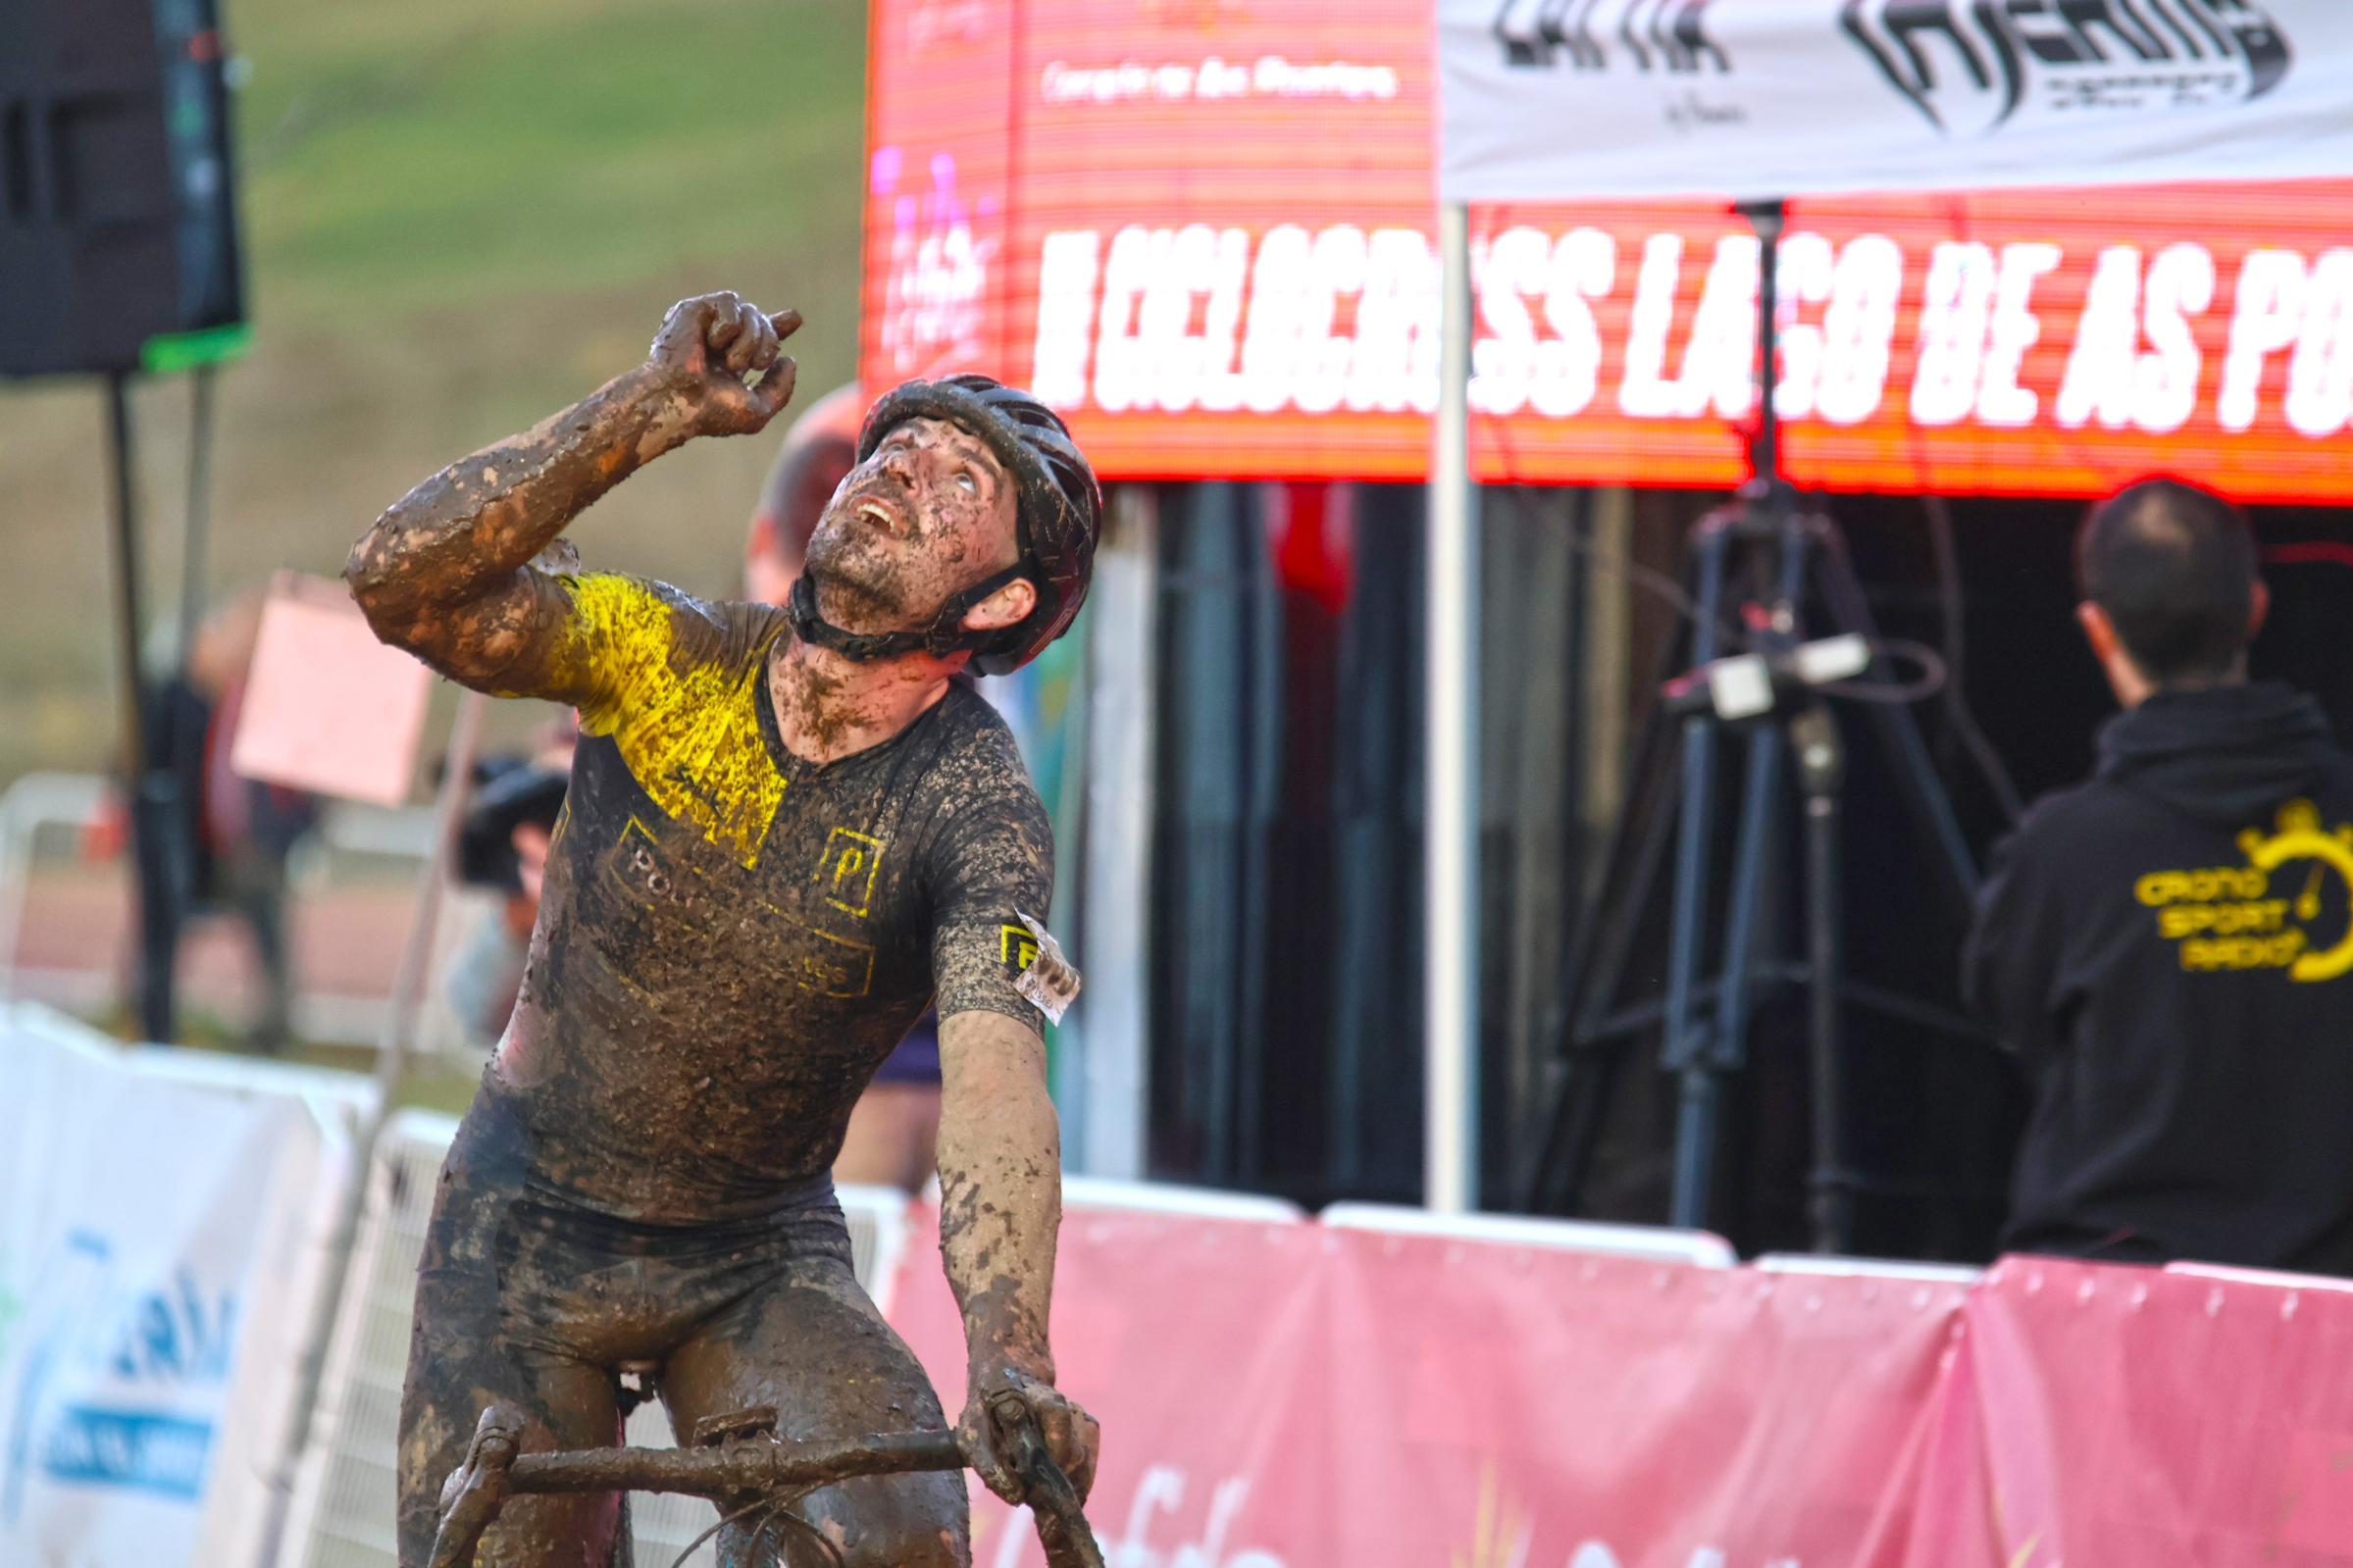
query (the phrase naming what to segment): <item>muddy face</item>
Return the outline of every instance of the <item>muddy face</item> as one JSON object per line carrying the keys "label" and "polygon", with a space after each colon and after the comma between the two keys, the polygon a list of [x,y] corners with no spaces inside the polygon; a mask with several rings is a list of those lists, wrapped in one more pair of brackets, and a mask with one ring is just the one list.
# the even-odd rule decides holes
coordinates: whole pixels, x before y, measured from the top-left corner
{"label": "muddy face", "polygon": [[866,461],[853,468],[836,490],[810,540],[806,565],[816,576],[823,614],[835,624],[859,632],[921,629],[948,597],[1018,561],[1016,481],[1002,463],[981,438],[946,421],[916,417],[891,430]]}

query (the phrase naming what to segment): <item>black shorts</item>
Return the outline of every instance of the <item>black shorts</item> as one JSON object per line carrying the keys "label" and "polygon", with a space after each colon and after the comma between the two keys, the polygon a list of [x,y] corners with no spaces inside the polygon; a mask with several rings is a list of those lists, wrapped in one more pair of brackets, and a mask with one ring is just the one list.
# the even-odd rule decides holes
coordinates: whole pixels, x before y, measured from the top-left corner
{"label": "black shorts", "polygon": [[451,1144],[420,1266],[420,1284],[437,1287],[444,1312],[456,1306],[477,1331],[487,1328],[501,1346],[522,1355],[553,1355],[602,1363],[660,1358],[689,1333],[793,1271],[834,1271],[854,1281],[850,1242],[830,1176],[822,1173],[758,1217],[693,1225],[650,1224],[583,1208],[546,1185],[532,1168],[524,1117],[509,1095],[486,1084]]}

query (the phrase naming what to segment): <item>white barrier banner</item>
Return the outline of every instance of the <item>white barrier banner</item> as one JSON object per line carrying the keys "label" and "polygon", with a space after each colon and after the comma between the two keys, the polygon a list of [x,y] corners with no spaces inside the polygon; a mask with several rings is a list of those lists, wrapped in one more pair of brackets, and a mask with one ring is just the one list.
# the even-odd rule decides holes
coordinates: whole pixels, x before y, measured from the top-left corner
{"label": "white barrier banner", "polygon": [[1442,192],[1450,200],[1502,202],[1687,195],[1762,198],[1840,192],[2293,177],[2353,175],[2353,5],[2344,0],[1438,0]]}
{"label": "white barrier banner", "polygon": [[0,1016],[0,1562],[33,1568],[177,1568],[257,1548],[269,1514],[268,1472],[284,1430],[286,1394],[322,1266],[320,1216],[348,1173],[348,1160],[300,1095],[201,1079],[22,1017]]}

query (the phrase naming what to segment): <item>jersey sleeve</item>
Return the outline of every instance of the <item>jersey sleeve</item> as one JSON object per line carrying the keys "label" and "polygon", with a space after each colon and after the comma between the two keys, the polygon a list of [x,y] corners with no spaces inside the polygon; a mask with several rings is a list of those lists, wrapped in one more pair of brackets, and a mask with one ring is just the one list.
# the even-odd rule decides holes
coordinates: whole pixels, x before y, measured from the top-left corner
{"label": "jersey sleeve", "polygon": [[1035,940],[1022,917],[1047,920],[1053,877],[1051,833],[1046,813],[1006,732],[984,734],[951,765],[957,772],[943,796],[926,877],[931,886],[933,966],[939,1017],[976,1010],[997,1012],[1041,1030],[1042,1014],[1015,986],[1035,955]]}
{"label": "jersey sleeve", "polygon": [[616,573],[547,574],[540,591],[561,600],[533,653],[501,678],[495,695],[540,697],[578,707],[585,733],[608,733],[651,702],[684,664],[723,659],[747,629],[727,613],[733,607],[708,605],[668,584]]}

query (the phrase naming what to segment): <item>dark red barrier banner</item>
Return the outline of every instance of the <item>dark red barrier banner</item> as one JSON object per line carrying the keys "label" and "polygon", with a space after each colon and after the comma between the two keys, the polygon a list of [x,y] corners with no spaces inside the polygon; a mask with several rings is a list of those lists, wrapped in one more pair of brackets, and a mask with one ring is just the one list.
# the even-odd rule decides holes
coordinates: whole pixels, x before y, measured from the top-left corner
{"label": "dark red barrier banner", "polygon": [[[1092,3],[1070,0],[879,0],[873,5],[862,376],[875,386],[947,369],[979,369],[1029,384],[1067,416],[1109,478],[1419,478],[1426,470],[1438,378],[1431,12],[1426,0]],[[2156,467],[2196,475],[2251,501],[2353,496],[2353,181],[2306,181],[1795,203],[1778,277],[1788,315],[1783,412],[1791,474],[1828,489],[2089,494]],[[1757,243],[1723,205],[1474,208],[1473,465],[1483,479],[1722,486],[1742,479],[1753,355]]]}
{"label": "dark red barrier banner", "polygon": [[[1053,1330],[1062,1385],[1102,1419],[1106,1447],[1091,1513],[1119,1568],[2053,1568],[2099,1564],[2346,1568],[2353,1549],[2353,1290],[2221,1283],[2150,1271],[2012,1259],[1980,1285],[1703,1269],[1540,1249],[1284,1225],[1075,1211],[1064,1228]],[[918,1216],[891,1316],[951,1397],[964,1384],[961,1334],[925,1215]],[[1006,1568],[1042,1562],[1026,1521],[985,1495],[976,1499],[976,1565]]]}

